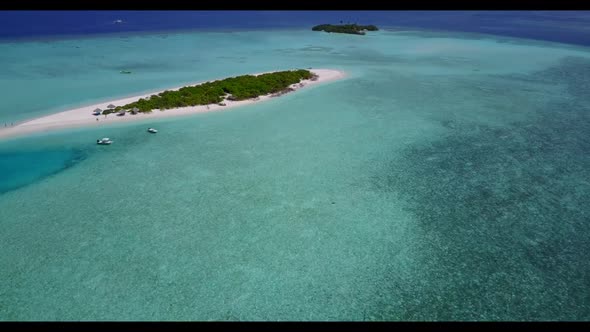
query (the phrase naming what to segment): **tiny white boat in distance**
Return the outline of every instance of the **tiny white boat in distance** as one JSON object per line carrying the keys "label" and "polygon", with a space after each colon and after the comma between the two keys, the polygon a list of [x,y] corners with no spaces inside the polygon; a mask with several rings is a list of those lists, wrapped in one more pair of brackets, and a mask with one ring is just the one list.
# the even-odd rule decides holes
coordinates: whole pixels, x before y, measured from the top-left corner
{"label": "tiny white boat in distance", "polygon": [[151,133],[156,133],[159,131],[153,128],[148,128],[147,131]]}
{"label": "tiny white boat in distance", "polygon": [[97,139],[97,144],[100,145],[110,145],[113,141],[108,138],[103,138],[98,140]]}

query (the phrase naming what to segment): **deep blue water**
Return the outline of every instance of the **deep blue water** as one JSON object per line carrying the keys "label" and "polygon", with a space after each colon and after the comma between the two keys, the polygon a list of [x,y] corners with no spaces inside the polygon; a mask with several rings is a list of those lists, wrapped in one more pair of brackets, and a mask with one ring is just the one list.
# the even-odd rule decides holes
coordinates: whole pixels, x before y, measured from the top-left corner
{"label": "deep blue water", "polygon": [[[536,39],[581,45],[590,45],[590,36],[585,28],[590,26],[590,11],[1,11],[0,16],[0,38],[9,39],[127,32],[139,32],[187,29],[254,29],[277,27],[304,27],[327,22],[333,23],[344,22],[371,23],[383,26],[401,26],[481,33]],[[117,19],[124,20],[123,24],[114,24]]]}
{"label": "deep blue water", "polygon": [[8,152],[6,151],[0,152],[0,190],[0,194],[33,183],[53,174],[57,173],[65,169],[74,165],[85,157],[82,151],[64,148],[59,150],[23,150]]}

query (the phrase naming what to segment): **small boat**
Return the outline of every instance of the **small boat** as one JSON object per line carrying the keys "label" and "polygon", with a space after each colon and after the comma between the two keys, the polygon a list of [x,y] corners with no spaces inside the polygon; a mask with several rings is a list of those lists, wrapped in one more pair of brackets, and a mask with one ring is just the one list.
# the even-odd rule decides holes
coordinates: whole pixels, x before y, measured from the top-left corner
{"label": "small boat", "polygon": [[98,140],[97,139],[97,144],[100,145],[110,145],[113,141],[108,138],[103,138]]}
{"label": "small boat", "polygon": [[112,22],[115,24],[119,24],[123,23],[123,20],[119,19],[116,20]]}
{"label": "small boat", "polygon": [[148,128],[147,131],[151,133],[156,133],[159,131],[153,128]]}
{"label": "small boat", "polygon": [[131,71],[125,70],[121,70],[120,73],[123,74],[131,74]]}
{"label": "small boat", "polygon": [[217,105],[222,106],[226,106],[226,104],[224,103],[220,103]]}

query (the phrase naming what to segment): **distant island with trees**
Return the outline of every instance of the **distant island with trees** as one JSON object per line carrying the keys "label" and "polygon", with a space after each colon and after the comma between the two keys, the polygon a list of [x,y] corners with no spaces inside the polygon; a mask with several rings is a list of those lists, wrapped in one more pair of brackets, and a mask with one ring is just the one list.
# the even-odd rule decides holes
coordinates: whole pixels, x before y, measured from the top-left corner
{"label": "distant island with trees", "polygon": [[245,75],[204,83],[199,85],[182,87],[178,90],[172,91],[168,90],[161,93],[152,95],[147,98],[142,98],[135,102],[105,110],[101,114],[108,114],[123,111],[130,111],[134,109],[139,112],[150,112],[156,109],[161,110],[200,105],[221,104],[225,99],[235,101],[250,99],[269,94],[281,94],[291,91],[290,86],[301,82],[301,80],[316,80],[318,76],[308,70],[300,69],[301,70],[283,71],[256,75]]}
{"label": "distant island with trees", "polygon": [[323,24],[312,27],[312,31],[323,31],[331,33],[345,33],[350,34],[365,35],[365,31],[378,31],[379,29],[374,25],[368,25],[346,24],[337,25],[327,24]]}

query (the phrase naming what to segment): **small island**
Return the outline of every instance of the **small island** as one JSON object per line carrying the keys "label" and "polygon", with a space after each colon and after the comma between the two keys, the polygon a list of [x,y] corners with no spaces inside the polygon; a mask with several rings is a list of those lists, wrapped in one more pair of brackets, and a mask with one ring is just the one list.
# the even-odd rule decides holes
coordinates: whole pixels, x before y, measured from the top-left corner
{"label": "small island", "polygon": [[168,90],[128,104],[110,108],[101,113],[108,114],[118,112],[143,112],[150,112],[157,109],[162,110],[193,106],[214,104],[222,105],[225,100],[238,101],[256,98],[265,95],[280,95],[292,90],[291,85],[299,83],[303,80],[315,80],[318,76],[308,70],[301,69],[297,70],[275,72],[257,75],[244,75],[182,88],[172,91]]}
{"label": "small island", "polygon": [[365,35],[365,31],[378,31],[378,28],[374,25],[368,25],[346,24],[338,25],[326,24],[323,24],[312,27],[312,31],[323,31],[331,33],[331,32],[336,33],[345,33],[350,34]]}
{"label": "small island", "polygon": [[341,79],[347,76],[342,71],[331,69],[308,68],[309,70],[292,70],[261,73],[245,75],[212,81],[194,83],[179,87],[157,92],[97,103],[60,112],[22,122],[10,127],[0,128],[0,139],[10,137],[26,135],[30,133],[51,131],[67,128],[108,125],[122,121],[131,121],[180,116],[231,109],[238,107],[262,102],[302,88]]}

